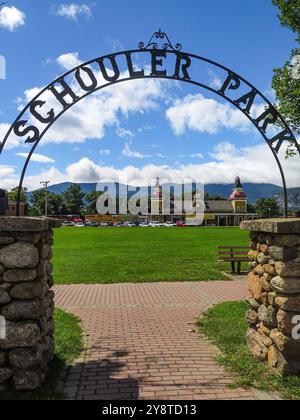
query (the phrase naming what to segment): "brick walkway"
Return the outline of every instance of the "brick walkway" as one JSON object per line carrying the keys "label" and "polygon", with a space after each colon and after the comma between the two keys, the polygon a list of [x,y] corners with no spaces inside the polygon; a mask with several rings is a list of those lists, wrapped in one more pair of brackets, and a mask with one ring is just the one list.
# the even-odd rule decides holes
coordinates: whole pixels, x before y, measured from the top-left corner
{"label": "brick walkway", "polygon": [[256,399],[253,393],[242,389],[230,390],[228,386],[233,380],[215,361],[215,350],[206,340],[198,335],[195,326],[195,322],[203,311],[212,305],[224,301],[244,299],[247,295],[246,283],[240,280],[232,282],[199,282],[103,285],[76,285],[55,287],[57,305],[81,317],[87,336],[87,349],[83,360],[78,361],[69,371],[65,385],[65,391],[70,399],[100,399],[105,400],[118,399],[190,399]]}

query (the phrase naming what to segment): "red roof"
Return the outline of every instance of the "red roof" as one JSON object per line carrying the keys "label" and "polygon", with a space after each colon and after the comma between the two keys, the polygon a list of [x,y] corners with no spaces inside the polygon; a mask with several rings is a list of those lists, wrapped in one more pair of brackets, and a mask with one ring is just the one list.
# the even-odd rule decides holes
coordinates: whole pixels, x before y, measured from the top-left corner
{"label": "red roof", "polygon": [[236,191],[235,192],[234,191],[230,197],[230,199],[231,201],[239,199],[246,199],[246,194],[244,192],[240,192]]}

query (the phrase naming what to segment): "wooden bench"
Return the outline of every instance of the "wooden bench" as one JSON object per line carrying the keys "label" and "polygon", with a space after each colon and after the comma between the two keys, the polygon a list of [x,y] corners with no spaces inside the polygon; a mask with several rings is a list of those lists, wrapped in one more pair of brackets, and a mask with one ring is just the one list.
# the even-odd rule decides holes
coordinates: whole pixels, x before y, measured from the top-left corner
{"label": "wooden bench", "polygon": [[249,251],[249,247],[241,246],[219,246],[218,249],[218,261],[221,262],[230,262],[232,267],[232,273],[236,275],[236,262],[237,264],[237,273],[241,275],[241,266],[242,262],[251,262],[251,260],[248,256]]}

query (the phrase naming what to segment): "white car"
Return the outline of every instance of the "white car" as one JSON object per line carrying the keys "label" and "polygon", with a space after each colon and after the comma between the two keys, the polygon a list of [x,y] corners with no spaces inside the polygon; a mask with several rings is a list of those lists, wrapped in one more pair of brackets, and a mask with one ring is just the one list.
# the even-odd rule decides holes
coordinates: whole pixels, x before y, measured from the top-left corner
{"label": "white car", "polygon": [[66,221],[61,225],[64,227],[74,227],[75,225],[75,223],[70,221]]}
{"label": "white car", "polygon": [[75,227],[81,228],[86,226],[85,225],[83,222],[79,222],[75,224]]}
{"label": "white car", "polygon": [[154,228],[160,227],[161,225],[161,223],[157,222],[150,222],[149,225],[149,227]]}
{"label": "white car", "polygon": [[149,226],[149,224],[147,223],[141,223],[140,222],[139,227],[144,228],[148,228]]}
{"label": "white car", "polygon": [[171,228],[176,227],[176,224],[171,222],[166,222],[168,223],[164,223],[164,227]]}

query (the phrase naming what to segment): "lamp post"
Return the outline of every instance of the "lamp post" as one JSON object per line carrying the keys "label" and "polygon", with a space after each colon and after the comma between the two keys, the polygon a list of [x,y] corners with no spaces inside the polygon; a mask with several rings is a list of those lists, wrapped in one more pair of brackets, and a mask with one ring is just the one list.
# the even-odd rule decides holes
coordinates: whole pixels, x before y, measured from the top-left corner
{"label": "lamp post", "polygon": [[49,216],[48,215],[48,187],[50,183],[50,181],[43,181],[39,183],[44,187],[45,191],[45,217]]}

